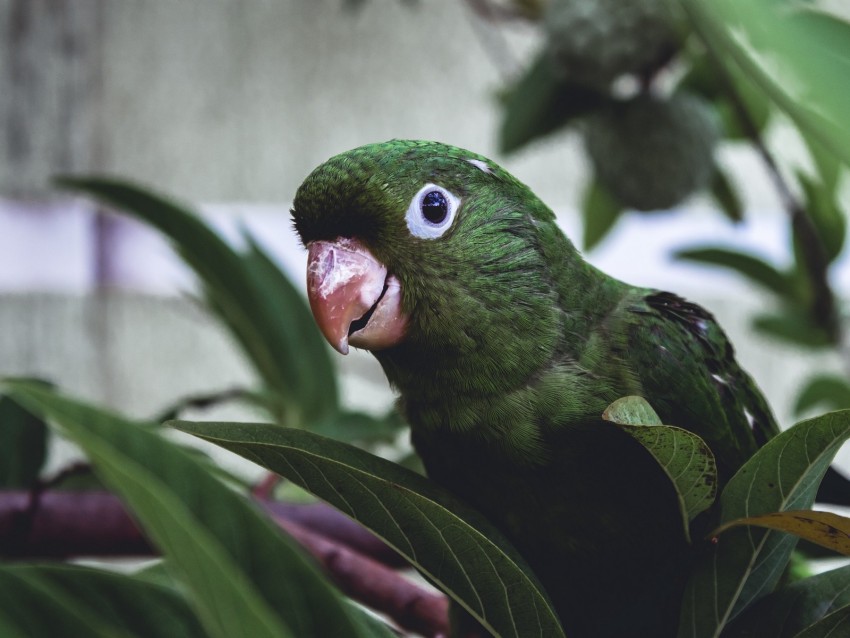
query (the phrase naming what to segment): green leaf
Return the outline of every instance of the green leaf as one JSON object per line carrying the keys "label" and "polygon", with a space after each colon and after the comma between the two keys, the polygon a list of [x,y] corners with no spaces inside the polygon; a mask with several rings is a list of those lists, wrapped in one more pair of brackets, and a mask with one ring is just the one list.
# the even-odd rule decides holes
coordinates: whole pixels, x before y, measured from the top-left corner
{"label": "green leaf", "polygon": [[[678,85],[677,90],[685,90],[699,94],[714,104],[723,126],[725,137],[735,140],[749,138],[750,134],[744,125],[730,93],[731,87],[758,133],[763,132],[770,118],[770,104],[764,93],[734,66],[726,65],[722,70],[718,67],[718,63],[705,53],[691,56],[691,66]],[[728,78],[725,82],[721,73],[725,73]]]}
{"label": "green leaf", "polygon": [[646,400],[638,396],[628,396],[617,400],[604,411],[603,418],[616,424],[622,430],[634,438],[650,452],[673,483],[679,500],[685,531],[689,538],[689,524],[697,515],[710,507],[715,500],[717,488],[717,470],[714,456],[707,444],[698,436],[686,430],[673,426],[663,425],[657,414]]}
{"label": "green leaf", "polygon": [[[850,604],[850,566],[845,566],[792,583],[763,598],[749,609],[723,634],[723,638],[790,638],[797,636],[799,632],[817,623],[834,612]],[[837,638],[838,634],[832,634]]]}
{"label": "green leaf", "polygon": [[377,417],[362,412],[342,411],[332,419],[325,421],[310,428],[313,432],[331,438],[348,442],[367,443],[392,443],[406,424],[398,411],[393,409],[383,416]]}
{"label": "green leaf", "polygon": [[43,421],[8,397],[2,396],[0,400],[0,487],[11,488],[28,488],[35,484],[46,457],[47,437],[47,427]]}
{"label": "green leaf", "polygon": [[790,310],[781,315],[772,315],[764,314],[753,318],[753,326],[758,331],[781,340],[795,345],[813,348],[825,348],[833,346],[833,340],[823,328],[813,325],[810,321]]}
{"label": "green leaf", "polygon": [[840,163],[833,154],[828,151],[818,140],[804,134],[803,138],[816,168],[817,174],[823,188],[830,194],[836,194],[841,172],[841,167]]}
{"label": "green leaf", "polygon": [[615,401],[606,408],[602,416],[604,419],[619,425],[663,426],[663,423],[658,415],[648,402],[643,397],[637,396],[626,396]]}
{"label": "green leaf", "polygon": [[58,424],[62,431],[85,451],[106,484],[123,499],[186,588],[204,626],[211,635],[226,637],[275,637],[376,636],[365,630],[351,608],[345,605],[308,558],[248,502],[219,481],[193,456],[159,436],[156,430],[51,393],[29,383],[9,381],[5,383],[14,399]]}
{"label": "green leaf", "polygon": [[830,512],[807,510],[794,510],[736,519],[724,524],[711,533],[715,536],[735,527],[750,525],[786,532],[841,554],[850,556],[850,519]]}
{"label": "green leaf", "polygon": [[133,637],[146,638],[203,638],[207,635],[186,601],[173,590],[127,576],[85,567],[66,565],[0,565],[0,626],[3,636],[25,636],[29,638],[54,638],[58,636],[73,636],[97,638]]}
{"label": "green leaf", "polygon": [[259,424],[197,422],[171,422],[174,427],[226,448],[278,473],[325,500],[368,528],[404,556],[429,579],[459,603],[486,628],[496,636],[564,636],[557,617],[543,590],[523,560],[496,529],[474,511],[428,479],[352,446],[308,432]]}
{"label": "green leaf", "polygon": [[557,75],[548,52],[544,50],[538,56],[527,72],[504,98],[504,113],[499,140],[500,150],[505,153],[516,151],[536,139],[550,134],[566,125],[580,116],[594,111],[606,104],[609,98],[597,91],[582,85],[569,82]]}
{"label": "green leaf", "polygon": [[[735,67],[729,67],[728,69],[734,88],[741,103],[757,132],[761,133],[765,130],[770,119],[771,110],[769,102],[763,92],[746,79]],[[743,122],[740,114],[727,93],[724,99],[718,104],[718,111],[727,136],[732,139],[749,139],[751,134]]]}
{"label": "green leaf", "polygon": [[723,267],[734,271],[780,296],[787,297],[791,291],[791,286],[788,276],[773,266],[758,258],[748,254],[720,247],[700,247],[679,250],[674,253],[674,257],[682,260]]}
{"label": "green leaf", "polygon": [[798,415],[818,405],[824,404],[824,409],[833,410],[850,408],[850,384],[845,378],[833,375],[818,375],[808,381],[807,385],[801,390],[794,407],[794,414]]}
{"label": "green leaf", "polygon": [[[719,499],[721,524],[738,519],[781,511],[807,509],[811,507],[819,484],[837,450],[850,435],[850,411],[840,411],[801,422],[773,438],[750,459],[730,480]],[[707,636],[717,637],[728,623],[750,605],[773,589],[781,576],[797,539],[789,534],[749,527],[728,531],[700,556],[686,588],[680,626],[679,637],[701,638]]]}
{"label": "green leaf", "polygon": [[846,80],[850,75],[850,24],[837,17],[800,4],[794,6],[773,0],[680,0],[694,28],[714,55],[725,64],[733,64],[787,113],[807,136],[811,136],[846,164],[850,164],[850,129],[846,125],[846,115],[850,110],[850,94]]}
{"label": "green leaf", "polygon": [[623,206],[599,184],[598,180],[594,179],[587,184],[582,204],[582,212],[584,225],[583,246],[585,251],[592,250],[610,231],[623,211]]}
{"label": "green leaf", "polygon": [[313,321],[305,300],[256,243],[249,238],[248,252],[240,256],[192,211],[159,195],[127,182],[105,178],[64,178],[58,181],[61,186],[85,193],[122,210],[153,226],[168,237],[184,260],[201,279],[208,302],[230,329],[279,405],[274,406],[275,416],[289,425],[303,425],[324,419],[335,413],[338,407],[336,380],[327,348]]}
{"label": "green leaf", "polygon": [[850,605],[846,605],[840,609],[836,610],[798,634],[793,638],[838,638],[850,634]]}
{"label": "green leaf", "polygon": [[247,231],[242,231],[249,247],[243,257],[250,280],[255,282],[258,298],[263,301],[262,308],[263,333],[287,344],[279,350],[279,356],[295,357],[287,367],[300,381],[300,385],[312,392],[309,415],[312,422],[333,416],[338,410],[338,403],[335,372],[326,341],[321,335],[305,299],[269,256]]}
{"label": "green leaf", "polygon": [[710,192],[713,199],[729,219],[734,222],[739,222],[743,219],[744,213],[743,204],[738,193],[733,186],[727,175],[719,165],[715,165],[714,171],[710,187]]}
{"label": "green leaf", "polygon": [[810,178],[799,170],[796,174],[805,195],[805,208],[817,230],[829,263],[833,262],[843,250],[846,234],[846,223],[845,218],[838,206],[834,193],[830,191],[820,183]]}

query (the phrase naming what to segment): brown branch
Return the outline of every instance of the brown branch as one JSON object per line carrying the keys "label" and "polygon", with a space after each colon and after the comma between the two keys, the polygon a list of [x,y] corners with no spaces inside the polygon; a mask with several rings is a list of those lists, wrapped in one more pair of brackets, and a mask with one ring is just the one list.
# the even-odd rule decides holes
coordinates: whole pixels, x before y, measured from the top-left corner
{"label": "brown branch", "polygon": [[402,577],[395,571],[342,545],[314,533],[287,519],[275,517],[277,523],[304,547],[318,561],[341,591],[366,606],[390,617],[401,627],[426,636],[439,636],[448,634],[448,602],[445,596],[432,593]]}
{"label": "brown branch", "polygon": [[323,503],[300,504],[281,502],[265,502],[260,505],[275,517],[290,521],[319,534],[326,538],[343,544],[358,552],[388,567],[397,568],[409,567],[408,562],[394,550],[358,523],[339,511]]}
{"label": "brown branch", "polygon": [[[402,564],[400,557],[373,535],[353,521],[324,504],[293,504],[266,502],[260,504],[280,527],[295,538],[325,569],[330,579],[352,598],[388,616],[400,626],[430,637],[444,635],[448,632],[447,601],[444,596],[423,589],[390,568]],[[0,491],[0,556],[6,559],[141,556],[150,556],[156,553],[117,497],[106,491],[67,492],[49,491],[40,493],[34,502],[31,491]]]}

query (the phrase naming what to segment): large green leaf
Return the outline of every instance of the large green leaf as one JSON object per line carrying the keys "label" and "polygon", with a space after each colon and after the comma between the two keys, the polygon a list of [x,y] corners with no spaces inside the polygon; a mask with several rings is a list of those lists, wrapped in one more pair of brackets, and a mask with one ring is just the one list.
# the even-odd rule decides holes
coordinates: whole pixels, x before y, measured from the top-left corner
{"label": "large green leaf", "polygon": [[47,428],[43,420],[25,409],[8,397],[0,395],[0,487],[31,487],[36,481],[46,457],[47,437]]}
{"label": "large green leaf", "polygon": [[710,186],[710,194],[714,201],[719,205],[726,216],[733,222],[738,222],[742,220],[744,216],[744,208],[740,196],[736,190],[728,176],[720,165],[716,164],[714,170]]}
{"label": "large green leaf", "polygon": [[205,638],[207,634],[185,600],[172,589],[124,575],[84,567],[67,565],[1,565],[0,570],[0,634],[7,637],[52,638],[59,636],[76,636],[90,638]]}
{"label": "large green leaf", "polygon": [[680,504],[685,532],[689,535],[689,522],[713,504],[717,489],[717,470],[714,456],[707,444],[698,436],[684,429],[663,424],[655,411],[646,400],[638,396],[628,396],[617,400],[604,411],[603,418],[614,423],[644,446],[652,455],[673,483]]}
{"label": "large green leaf", "polygon": [[764,314],[756,316],[753,320],[753,327],[760,332],[798,346],[802,346],[810,348],[826,348],[834,345],[832,337],[822,328],[817,326],[794,310],[789,308],[781,314]]}
{"label": "large green leaf", "polygon": [[583,248],[587,251],[592,250],[610,231],[623,211],[623,206],[599,184],[598,180],[594,179],[588,183],[582,202],[582,213],[584,226],[583,237]]}
{"label": "large green leaf", "polygon": [[790,584],[763,598],[749,609],[723,634],[723,638],[793,638],[801,631],[813,625],[830,614],[850,604],[850,565],[822,573]]}
{"label": "large green leaf", "polygon": [[850,635],[850,604],[845,606],[829,614],[816,623],[796,635],[794,638],[840,638],[844,636]]}
{"label": "large green leaf", "polygon": [[429,480],[397,465],[351,446],[310,432],[259,424],[176,421],[170,425],[235,452],[285,477],[330,503],[371,530],[399,552],[496,636],[545,636],[554,638],[564,635],[554,610],[538,582],[522,559],[497,530],[477,513]]}
{"label": "large green leaf", "polygon": [[842,251],[846,235],[846,221],[843,214],[838,205],[835,193],[823,184],[810,178],[802,172],[798,172],[797,176],[804,193],[806,210],[816,229],[825,251],[828,263],[834,261]]}
{"label": "large green leaf", "polygon": [[606,104],[609,98],[595,90],[566,80],[557,75],[549,53],[544,50],[537,57],[527,72],[504,98],[504,113],[499,140],[500,150],[505,153],[516,151],[535,139],[548,135],[573,121],[578,117],[591,112]]}
{"label": "large green leaf", "polygon": [[66,178],[59,181],[62,186],[83,192],[132,215],[153,226],[168,237],[180,255],[201,279],[208,302],[230,329],[274,397],[274,409],[278,417],[289,425],[302,425],[328,418],[336,412],[338,404],[335,376],[327,348],[313,321],[305,300],[256,243],[249,239],[248,251],[243,256],[236,252],[214,232],[190,209],[128,182],[105,178]]}
{"label": "large green leaf", "polygon": [[[763,92],[735,67],[728,65],[721,70],[718,66],[719,62],[703,52],[690,55],[690,67],[678,85],[677,90],[683,89],[700,95],[714,104],[723,126],[725,137],[732,139],[745,139],[751,137],[751,132],[743,122],[739,108],[744,109],[756,132],[761,133],[765,128],[770,118],[770,104]],[[730,94],[731,89],[735,91],[735,96]],[[740,103],[735,104],[736,98]]]}
{"label": "large green leaf", "polygon": [[373,637],[380,634],[365,630],[353,609],[344,603],[306,556],[247,501],[215,478],[201,462],[148,427],[60,396],[26,382],[5,382],[12,396],[30,409],[46,416],[83,449],[106,484],[120,495],[186,587],[203,624],[211,635],[226,637],[317,637],[334,636]]}
{"label": "large green leaf", "polygon": [[794,5],[773,0],[680,0],[694,28],[715,56],[725,64],[733,64],[788,114],[807,136],[811,136],[846,164],[850,164],[850,128],[846,124],[846,117],[850,110],[850,93],[846,79],[850,74],[850,24],[834,15],[823,13],[802,3]]}
{"label": "large green leaf", "polygon": [[798,395],[794,408],[794,413],[798,415],[816,406],[822,406],[829,410],[845,409],[850,408],[850,383],[844,377],[824,374],[816,376],[809,380]]}
{"label": "large green leaf", "polygon": [[[721,523],[779,511],[808,509],[812,505],[819,484],[837,450],[850,435],[850,411],[839,411],[801,422],[776,436],[755,454],[730,480],[719,499]],[[688,583],[684,600],[679,636],[691,638],[717,637],[728,623],[755,601],[773,590],[780,578],[797,539],[786,533],[749,527],[730,531],[720,537],[700,557]]]}
{"label": "large green leaf", "polygon": [[682,260],[723,267],[732,270],[775,293],[781,297],[787,297],[791,290],[791,284],[787,275],[780,271],[770,264],[752,255],[721,247],[707,246],[679,250],[674,253],[674,257]]}

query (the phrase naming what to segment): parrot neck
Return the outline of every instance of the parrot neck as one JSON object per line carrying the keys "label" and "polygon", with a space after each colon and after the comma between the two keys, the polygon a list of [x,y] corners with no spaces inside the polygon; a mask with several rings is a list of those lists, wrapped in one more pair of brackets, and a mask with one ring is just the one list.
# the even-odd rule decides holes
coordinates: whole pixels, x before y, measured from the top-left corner
{"label": "parrot neck", "polygon": [[[518,278],[513,299],[489,299],[486,290],[460,290],[455,293],[462,322],[450,331],[442,331],[440,341],[411,338],[396,347],[374,353],[392,386],[400,392],[400,406],[417,433],[454,431],[499,439],[509,438],[512,450],[527,447],[528,456],[545,456],[545,450],[539,449],[538,415],[532,414],[540,384],[545,384],[548,370],[570,366],[578,367],[589,338],[621,300],[625,286],[585,263],[570,244],[572,252],[558,262],[556,272],[535,273],[533,285]],[[517,446],[517,428],[525,427],[525,443]]]}

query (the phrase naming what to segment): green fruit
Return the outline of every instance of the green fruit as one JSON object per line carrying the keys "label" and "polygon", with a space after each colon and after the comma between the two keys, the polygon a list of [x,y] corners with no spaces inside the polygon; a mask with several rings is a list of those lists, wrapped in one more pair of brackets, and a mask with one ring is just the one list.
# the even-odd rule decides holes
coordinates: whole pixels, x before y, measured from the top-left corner
{"label": "green fruit", "polygon": [[644,94],[588,118],[584,132],[585,145],[600,183],[626,207],[644,211],[669,209],[709,183],[713,170],[713,149],[719,137],[719,127],[716,116],[707,101],[681,91],[666,100]]}
{"label": "green fruit", "polygon": [[624,74],[636,74],[651,68],[666,57],[667,52],[675,49],[677,40],[673,16],[666,0],[552,0],[544,17],[544,24],[548,38],[548,47],[559,69],[572,80],[598,88],[607,88],[613,80]]}

